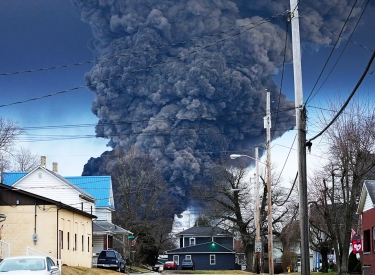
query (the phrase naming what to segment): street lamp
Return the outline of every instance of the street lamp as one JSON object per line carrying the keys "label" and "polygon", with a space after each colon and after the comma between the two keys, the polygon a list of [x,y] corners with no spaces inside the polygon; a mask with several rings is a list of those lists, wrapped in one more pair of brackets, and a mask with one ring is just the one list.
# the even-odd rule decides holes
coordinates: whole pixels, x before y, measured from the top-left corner
{"label": "street lamp", "polygon": [[[235,159],[241,157],[247,157],[255,160],[256,162],[256,171],[255,175],[256,183],[256,199],[255,203],[256,213],[255,225],[256,229],[255,248],[256,256],[256,273],[259,274],[260,272],[260,253],[262,248],[260,236],[260,222],[259,199],[259,165],[257,164],[261,163],[268,166],[267,164],[259,161],[258,152],[258,147],[256,147],[255,150],[255,158],[252,157],[247,155],[234,154],[230,155],[230,159]],[[270,248],[270,243],[272,243],[272,227],[270,231],[271,233],[271,237],[269,234],[268,241],[269,245],[268,245]],[[271,228],[272,226],[272,218],[271,211],[268,219],[271,220]],[[270,199],[271,193],[270,188],[268,188],[268,196]],[[273,253],[268,252],[269,257],[272,257]],[[272,265],[271,264],[270,268],[274,266]],[[270,260],[273,261],[273,259]]]}

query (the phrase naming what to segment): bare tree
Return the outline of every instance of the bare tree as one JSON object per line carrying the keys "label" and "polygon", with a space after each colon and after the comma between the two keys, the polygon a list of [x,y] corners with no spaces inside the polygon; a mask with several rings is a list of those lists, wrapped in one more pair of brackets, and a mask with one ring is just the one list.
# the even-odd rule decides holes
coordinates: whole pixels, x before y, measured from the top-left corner
{"label": "bare tree", "polygon": [[0,118],[0,151],[10,153],[9,149],[13,146],[17,136],[21,134],[22,130],[17,123],[10,119],[5,119],[1,117]]}
{"label": "bare tree", "polygon": [[154,264],[160,252],[171,248],[171,237],[169,233],[171,232],[173,217],[172,197],[168,193],[167,184],[164,180],[160,172],[155,168],[150,159],[138,153],[133,148],[125,155],[122,150],[117,150],[115,156],[107,164],[107,168],[112,176],[115,196],[116,211],[115,218],[116,222],[132,232],[138,236],[136,249],[140,253],[136,253],[138,261],[150,264]]}
{"label": "bare tree", "polygon": [[0,118],[0,166],[1,164],[0,170],[1,168],[0,173],[11,168],[11,161],[8,156],[12,154],[11,149],[15,142],[18,135],[22,134],[22,130],[17,123],[10,119],[5,119],[1,117]]}
{"label": "bare tree", "polygon": [[[242,241],[247,260],[248,268],[252,269],[255,233],[254,219],[255,209],[253,196],[252,196],[254,185],[246,179],[248,169],[244,167],[234,167],[218,166],[213,176],[214,180],[214,184],[210,186],[195,185],[193,191],[194,196],[209,203],[207,215],[211,215],[212,219],[216,221],[216,224],[234,233]],[[282,223],[289,218],[288,214],[290,209],[284,204],[286,196],[285,188],[278,188],[276,181],[276,173],[272,173],[272,201],[274,206],[279,205],[284,205],[273,209],[273,231],[275,235],[279,235],[282,227]],[[261,234],[263,240],[268,233],[267,214],[267,184],[261,177],[263,186],[260,209],[261,217],[260,223],[261,227]]]}
{"label": "bare tree", "polygon": [[[339,274],[348,274],[348,261],[351,230],[358,223],[355,215],[357,207],[357,201],[360,195],[364,179],[366,179],[375,167],[375,157],[373,153],[375,144],[375,105],[368,98],[364,100],[358,99],[349,105],[345,112],[336,121],[328,130],[325,134],[325,139],[327,150],[326,155],[329,160],[322,168],[320,172],[315,172],[316,178],[310,178],[309,191],[311,201],[314,201],[315,208],[319,210],[325,225],[315,226],[315,229],[323,231],[332,241],[336,256]],[[320,117],[322,123],[327,124],[333,117],[329,115],[324,115]],[[340,101],[331,102],[331,109],[338,109]]]}
{"label": "bare tree", "polygon": [[12,156],[12,170],[16,171],[27,172],[38,166],[39,162],[39,157],[37,154],[33,154],[29,148],[22,147],[18,150],[15,150],[15,152]]}

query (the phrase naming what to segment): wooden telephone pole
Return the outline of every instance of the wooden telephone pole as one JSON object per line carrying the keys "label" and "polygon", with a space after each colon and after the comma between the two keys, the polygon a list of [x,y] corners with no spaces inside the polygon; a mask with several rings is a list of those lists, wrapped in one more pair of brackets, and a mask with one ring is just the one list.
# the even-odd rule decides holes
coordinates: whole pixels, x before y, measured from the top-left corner
{"label": "wooden telephone pole", "polygon": [[270,100],[270,92],[267,92],[267,113],[265,122],[267,130],[267,187],[268,215],[268,252],[269,274],[274,275],[273,252],[273,247],[272,216],[272,203],[271,180],[271,150],[270,152],[271,138],[270,131],[271,127],[271,123]]}
{"label": "wooden telephone pole", "polygon": [[290,0],[291,14],[292,37],[293,53],[294,84],[295,94],[296,122],[296,126],[298,141],[298,169],[299,191],[299,213],[301,237],[301,243],[300,247],[301,253],[301,275],[310,275],[309,235],[308,224],[307,184],[306,159],[306,116],[305,107],[303,101],[302,76],[300,42],[298,8],[298,4],[297,0]]}

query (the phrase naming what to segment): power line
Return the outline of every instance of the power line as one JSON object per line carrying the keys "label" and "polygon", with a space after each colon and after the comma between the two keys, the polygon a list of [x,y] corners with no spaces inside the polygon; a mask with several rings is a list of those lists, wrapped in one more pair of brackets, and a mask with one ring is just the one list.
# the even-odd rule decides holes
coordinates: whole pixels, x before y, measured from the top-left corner
{"label": "power line", "polygon": [[205,46],[199,47],[185,54],[179,55],[162,62],[147,66],[146,68],[132,70],[120,75],[101,80],[97,82],[93,82],[89,84],[83,85],[69,89],[46,95],[38,97],[6,104],[0,105],[0,108],[28,102],[42,99],[66,93],[77,90],[83,88],[93,86],[94,84],[98,84],[104,81],[108,81],[120,78],[130,73],[136,73],[144,71],[163,65],[170,63],[174,61],[185,57],[192,54],[201,52],[206,49],[226,41],[243,33],[247,31],[255,28],[270,21],[272,19],[277,17],[279,15],[275,15],[277,16],[270,17],[266,19],[260,20],[257,25],[247,28],[232,35],[221,39],[213,43],[209,44]]}
{"label": "power line", "polygon": [[341,114],[345,109],[361,84],[363,80],[367,74],[375,57],[375,51],[373,51],[373,53],[365,69],[357,83],[355,87],[348,98],[344,104],[338,112],[334,117],[328,124],[320,133],[313,137],[314,138],[309,139],[307,143],[311,143],[311,141],[315,139],[324,133],[335,121]]}
{"label": "power line", "polygon": [[[355,32],[365,11],[368,5],[369,1],[369,0],[366,3],[364,8],[357,21],[355,26],[354,26],[353,30],[345,44],[345,45],[335,63],[328,74],[323,82],[319,88],[311,98],[311,101],[321,89],[326,82],[329,77],[332,73],[338,62],[342,56],[347,47],[349,43],[349,41]],[[312,91],[313,91],[315,87],[315,85],[310,94],[311,96]],[[306,103],[307,105],[307,100]]]}
{"label": "power line", "polygon": [[285,70],[286,57],[287,45],[288,37],[289,23],[287,19],[286,22],[286,27],[285,36],[284,51],[282,67],[282,70],[280,84],[279,92],[278,103],[276,114],[275,124],[272,136],[274,136],[278,119],[278,111],[280,107],[281,96],[282,92],[283,83]]}
{"label": "power line", "polygon": [[114,58],[123,57],[131,55],[135,55],[145,53],[152,51],[164,49],[168,47],[173,47],[195,41],[216,36],[220,34],[225,34],[234,30],[236,30],[265,20],[274,19],[282,15],[283,14],[277,14],[265,19],[260,20],[256,22],[251,22],[247,24],[235,27],[225,30],[214,33],[213,34],[205,35],[199,38],[198,37],[194,37],[190,39],[170,44],[163,46],[137,51],[126,53],[121,53],[117,55],[113,56],[100,58],[97,60],[84,61],[80,62],[62,65],[56,65],[56,66],[40,68],[27,70],[18,71],[5,73],[0,73],[0,76],[6,76],[26,73],[30,73],[56,69],[65,68],[76,66],[89,64],[113,59]]}
{"label": "power line", "polygon": [[[331,34],[339,35],[336,32],[329,29],[323,26],[321,26],[307,18],[302,15],[300,15],[299,18],[301,18],[310,23],[314,25],[319,29],[323,29],[327,31],[333,33]],[[341,35],[340,38],[342,38],[346,40],[348,40],[352,43],[365,49],[372,52],[375,50],[368,48],[368,47],[357,42],[347,38],[347,37]]]}
{"label": "power line", "polygon": [[[305,104],[307,103],[312,95],[314,90],[318,83],[328,63],[331,58],[334,51],[335,50],[338,43],[347,23],[348,22],[356,4],[358,0],[355,0],[355,1],[344,23],[336,40],[324,65],[313,87],[306,101],[305,100]],[[317,93],[316,91],[315,95]]]}

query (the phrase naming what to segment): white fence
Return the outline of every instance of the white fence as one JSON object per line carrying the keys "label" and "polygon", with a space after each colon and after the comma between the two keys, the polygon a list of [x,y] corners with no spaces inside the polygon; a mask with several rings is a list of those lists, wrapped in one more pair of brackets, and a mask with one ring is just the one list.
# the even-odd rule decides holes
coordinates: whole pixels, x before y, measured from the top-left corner
{"label": "white fence", "polygon": [[61,259],[54,258],[49,255],[43,253],[32,248],[27,246],[26,249],[26,255],[29,256],[45,256],[49,257],[53,260],[57,262],[60,270],[61,272],[62,263]]}
{"label": "white fence", "polygon": [[3,259],[7,257],[10,257],[10,244],[0,240],[0,258]]}

